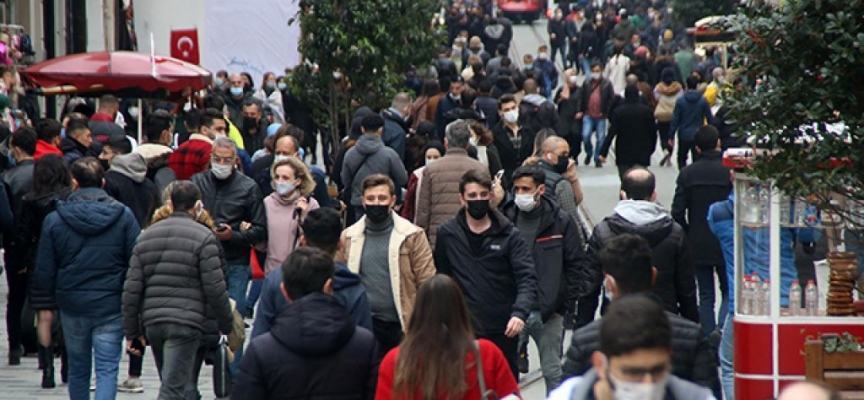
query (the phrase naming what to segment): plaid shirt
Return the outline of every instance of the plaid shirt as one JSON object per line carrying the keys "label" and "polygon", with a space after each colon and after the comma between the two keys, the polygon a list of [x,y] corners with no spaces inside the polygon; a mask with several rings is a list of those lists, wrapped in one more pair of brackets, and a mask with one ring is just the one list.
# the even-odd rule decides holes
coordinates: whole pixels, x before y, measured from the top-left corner
{"label": "plaid shirt", "polygon": [[210,164],[210,159],[212,148],[212,141],[208,138],[200,134],[192,134],[189,140],[180,145],[172,154],[169,159],[168,164],[169,168],[174,171],[178,180],[189,180],[195,174],[208,169]]}

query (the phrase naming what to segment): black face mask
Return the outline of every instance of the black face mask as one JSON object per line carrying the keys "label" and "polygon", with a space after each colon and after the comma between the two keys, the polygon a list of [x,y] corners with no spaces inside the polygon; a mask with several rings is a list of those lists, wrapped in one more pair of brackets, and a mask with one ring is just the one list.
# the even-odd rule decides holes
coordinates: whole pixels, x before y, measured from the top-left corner
{"label": "black face mask", "polygon": [[108,171],[110,167],[110,165],[109,161],[99,159],[100,163],[103,169],[103,171]]}
{"label": "black face mask", "polygon": [[245,130],[256,129],[258,126],[258,122],[255,118],[247,117],[243,117],[243,129]]}
{"label": "black face mask", "polygon": [[389,217],[390,209],[389,205],[364,205],[365,210],[365,214],[369,220],[373,223],[378,224],[384,222]]}
{"label": "black face mask", "polygon": [[557,173],[562,174],[566,171],[569,164],[569,157],[560,156],[559,155],[557,164],[554,165],[553,168]]}
{"label": "black face mask", "polygon": [[489,200],[468,200],[467,203],[467,208],[468,212],[472,219],[479,220],[485,217],[489,213],[490,205]]}

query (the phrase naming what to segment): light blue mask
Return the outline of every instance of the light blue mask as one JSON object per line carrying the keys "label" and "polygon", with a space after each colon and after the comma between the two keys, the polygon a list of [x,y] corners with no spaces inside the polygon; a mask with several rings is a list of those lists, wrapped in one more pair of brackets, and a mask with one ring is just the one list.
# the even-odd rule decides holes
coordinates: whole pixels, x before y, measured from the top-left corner
{"label": "light blue mask", "polygon": [[241,86],[240,88],[236,87],[231,87],[230,90],[230,94],[235,97],[238,97],[242,95],[244,90]]}
{"label": "light blue mask", "polygon": [[280,91],[284,91],[287,87],[287,84],[283,82],[279,82],[277,86]]}

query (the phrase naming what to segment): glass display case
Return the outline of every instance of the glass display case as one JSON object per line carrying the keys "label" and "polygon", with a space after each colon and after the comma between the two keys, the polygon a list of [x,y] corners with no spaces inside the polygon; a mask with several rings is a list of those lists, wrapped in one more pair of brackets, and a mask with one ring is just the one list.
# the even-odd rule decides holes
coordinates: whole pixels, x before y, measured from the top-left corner
{"label": "glass display case", "polygon": [[[734,285],[734,362],[736,399],[760,399],[776,397],[785,384],[804,379],[805,369],[804,342],[825,334],[848,332],[856,336],[864,336],[864,317],[857,317],[854,296],[859,267],[852,241],[843,241],[853,233],[862,233],[863,222],[848,218],[843,220],[818,205],[815,198],[792,199],[777,190],[771,181],[761,181],[747,174],[745,168],[735,172],[733,201],[734,205],[735,280]],[[846,207],[861,207],[856,203],[847,201]],[[826,240],[828,252],[824,252]]]}

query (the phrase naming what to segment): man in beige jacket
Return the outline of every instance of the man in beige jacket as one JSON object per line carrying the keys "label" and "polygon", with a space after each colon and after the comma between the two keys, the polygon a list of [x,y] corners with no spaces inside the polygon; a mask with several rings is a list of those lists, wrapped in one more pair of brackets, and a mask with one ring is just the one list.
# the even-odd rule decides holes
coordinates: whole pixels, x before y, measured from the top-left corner
{"label": "man in beige jacket", "polygon": [[462,175],[468,170],[479,169],[489,169],[479,161],[470,157],[467,151],[470,145],[471,132],[467,122],[460,119],[451,123],[446,127],[445,146],[447,150],[445,156],[434,163],[424,168],[421,184],[418,190],[418,200],[414,223],[425,230],[431,247],[435,247],[437,231],[440,226],[463,208],[459,200],[459,182]]}
{"label": "man in beige jacket", "polygon": [[361,219],[342,233],[342,246],[336,257],[337,261],[345,261],[350,270],[359,275],[366,290],[372,314],[373,332],[385,353],[399,344],[410,319],[419,286],[436,273],[431,250],[423,230],[398,215],[392,208],[396,201],[395,185],[389,177],[375,173],[363,180],[361,200],[366,213]]}

